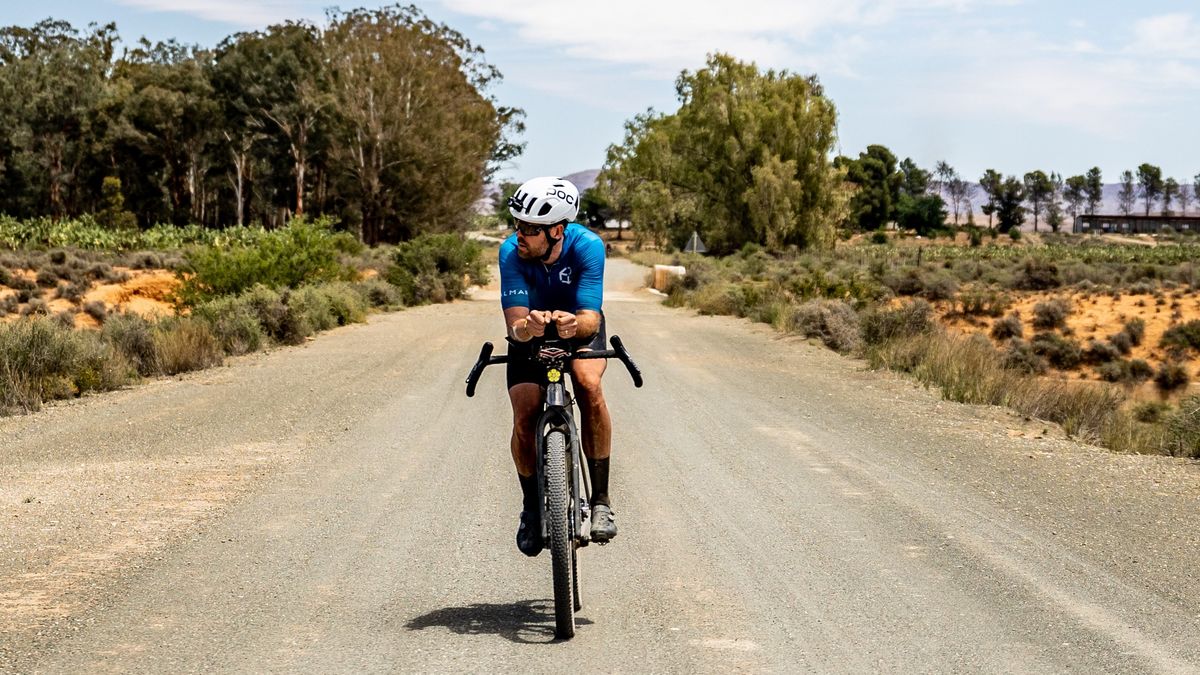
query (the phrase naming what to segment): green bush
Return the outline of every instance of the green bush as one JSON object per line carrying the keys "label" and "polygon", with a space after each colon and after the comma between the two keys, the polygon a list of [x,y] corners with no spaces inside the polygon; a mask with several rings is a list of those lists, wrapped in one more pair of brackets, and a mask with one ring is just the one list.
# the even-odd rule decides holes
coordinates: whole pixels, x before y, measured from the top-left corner
{"label": "green bush", "polygon": [[1171,392],[1186,386],[1189,382],[1190,378],[1185,367],[1182,364],[1173,362],[1163,362],[1154,377],[1154,382],[1159,389],[1165,392]]}
{"label": "green bush", "polygon": [[425,234],[398,245],[393,257],[393,263],[384,276],[387,280],[398,288],[406,305],[416,305],[449,300],[461,297],[465,291],[467,282],[481,284],[487,282],[487,268],[481,257],[482,248],[478,243],[456,234]]}
{"label": "green bush", "polygon": [[218,297],[238,294],[258,285],[274,288],[298,287],[303,284],[355,279],[357,272],[340,261],[341,254],[358,250],[361,245],[349,234],[332,232],[327,226],[294,220],[289,226],[270,232],[249,245],[197,247],[187,252],[183,269],[179,271],[182,281],[178,296],[183,304],[194,305]]}
{"label": "green bush", "polygon": [[1066,319],[1072,312],[1071,303],[1066,299],[1057,297],[1035,304],[1033,310],[1034,314],[1033,325],[1036,330],[1052,330],[1066,328]]}
{"label": "green bush", "polygon": [[863,341],[868,345],[879,345],[891,340],[934,332],[937,326],[933,316],[932,306],[926,300],[914,299],[895,309],[885,308],[875,308],[867,310],[860,318],[860,328]]}
{"label": "green bush", "polygon": [[1080,365],[1083,357],[1082,351],[1078,344],[1074,341],[1053,333],[1038,333],[1031,339],[1031,347],[1035,353],[1045,358],[1053,367],[1064,370],[1073,369]]}
{"label": "green bush", "polygon": [[398,289],[394,286],[380,279],[370,279],[356,285],[359,291],[370,306],[385,309],[391,309],[403,306],[403,299]]}
{"label": "green bush", "polygon": [[1057,265],[1052,262],[1038,258],[1027,258],[1015,280],[1015,284],[1017,289],[1035,291],[1048,290],[1060,287],[1062,283]]}
{"label": "green bush", "polygon": [[1011,338],[1020,338],[1023,334],[1023,325],[1020,319],[1017,315],[1013,314],[996,320],[991,327],[990,335],[995,339],[1001,341]]}
{"label": "green bush", "polygon": [[1176,410],[1165,419],[1166,435],[1166,444],[1170,455],[1182,457],[1195,458],[1200,457],[1200,396],[1193,395],[1182,400]]}
{"label": "green bush", "polygon": [[1170,404],[1160,401],[1149,401],[1138,405],[1133,408],[1132,412],[1133,418],[1140,422],[1151,424],[1158,423],[1164,420],[1171,409]]}
{"label": "green bush", "polygon": [[256,351],[263,347],[267,338],[256,307],[246,294],[237,297],[221,298],[198,305],[191,311],[193,316],[208,322],[211,330],[225,354],[239,355]]}
{"label": "green bush", "polygon": [[1166,348],[1183,350],[1192,349],[1200,350],[1200,320],[1191,320],[1168,328],[1161,337],[1160,345]]}
{"label": "green bush", "polygon": [[1048,362],[1044,357],[1035,352],[1032,346],[1023,340],[1018,338],[1010,340],[1001,362],[1003,368],[1024,373],[1037,375],[1044,374],[1048,369]]}
{"label": "green bush", "polygon": [[105,341],[114,346],[133,366],[140,375],[147,376],[160,372],[158,357],[153,334],[153,325],[142,316],[132,313],[114,313],[107,317],[101,330],[101,334]]}
{"label": "green bush", "polygon": [[71,330],[54,319],[39,318],[21,320],[0,325],[0,412],[8,413],[23,410],[37,410],[44,400],[74,396],[87,391],[113,389],[126,383],[134,374],[130,364],[95,332]]}

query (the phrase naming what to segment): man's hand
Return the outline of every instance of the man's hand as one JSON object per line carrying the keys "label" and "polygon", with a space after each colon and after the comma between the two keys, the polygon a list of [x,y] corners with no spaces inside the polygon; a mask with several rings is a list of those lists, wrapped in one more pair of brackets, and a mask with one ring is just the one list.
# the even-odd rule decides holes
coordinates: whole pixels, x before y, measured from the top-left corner
{"label": "man's hand", "polygon": [[551,312],[538,310],[532,310],[526,318],[526,322],[525,329],[531,337],[540,337],[544,335],[546,326],[553,320]]}
{"label": "man's hand", "polygon": [[567,339],[573,338],[577,334],[578,328],[577,320],[575,314],[559,310],[555,310],[551,315],[551,318],[557,325],[560,338]]}

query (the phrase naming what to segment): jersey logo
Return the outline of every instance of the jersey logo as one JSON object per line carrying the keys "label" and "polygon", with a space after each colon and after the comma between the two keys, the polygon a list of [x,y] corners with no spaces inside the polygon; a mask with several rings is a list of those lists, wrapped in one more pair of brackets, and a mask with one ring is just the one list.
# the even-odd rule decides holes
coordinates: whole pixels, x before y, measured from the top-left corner
{"label": "jersey logo", "polygon": [[571,267],[564,267],[559,273],[559,279],[561,283],[566,284],[571,284],[571,274],[572,270]]}

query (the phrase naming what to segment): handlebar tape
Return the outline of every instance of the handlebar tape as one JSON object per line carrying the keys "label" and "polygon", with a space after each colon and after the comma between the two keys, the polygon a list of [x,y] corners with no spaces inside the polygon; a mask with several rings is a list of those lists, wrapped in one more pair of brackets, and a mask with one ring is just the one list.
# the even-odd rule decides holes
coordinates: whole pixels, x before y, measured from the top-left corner
{"label": "handlebar tape", "polygon": [[471,370],[466,381],[467,386],[466,393],[468,397],[473,397],[478,380],[483,370],[488,364],[494,345],[490,342],[485,342],[481,349],[479,358]]}
{"label": "handlebar tape", "polygon": [[610,337],[610,342],[617,353],[618,357],[626,367],[636,387],[640,388],[643,384],[643,378],[640,370],[634,362],[625,348],[619,336],[614,335]]}

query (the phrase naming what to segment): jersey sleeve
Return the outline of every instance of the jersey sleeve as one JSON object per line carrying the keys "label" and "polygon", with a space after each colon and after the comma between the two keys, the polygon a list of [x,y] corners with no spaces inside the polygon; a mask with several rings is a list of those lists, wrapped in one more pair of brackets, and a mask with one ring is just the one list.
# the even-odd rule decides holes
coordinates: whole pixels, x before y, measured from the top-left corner
{"label": "jersey sleeve", "polygon": [[501,281],[501,302],[503,310],[513,307],[530,307],[530,297],[528,283],[521,271],[515,243],[510,240],[501,245],[499,253],[499,266]]}
{"label": "jersey sleeve", "polygon": [[588,310],[600,312],[602,307],[605,258],[605,245],[601,239],[593,235],[581,241],[580,260],[582,268],[576,294],[576,303],[575,312],[582,310]]}

